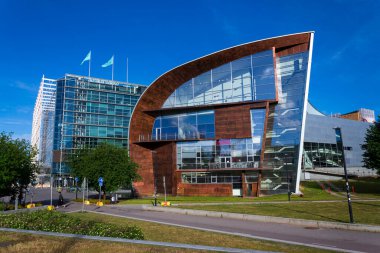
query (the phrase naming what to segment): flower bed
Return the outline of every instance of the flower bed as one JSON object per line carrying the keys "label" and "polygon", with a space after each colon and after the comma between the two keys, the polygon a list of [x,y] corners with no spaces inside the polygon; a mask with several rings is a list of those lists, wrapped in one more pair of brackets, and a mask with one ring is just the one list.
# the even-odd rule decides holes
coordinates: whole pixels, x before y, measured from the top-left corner
{"label": "flower bed", "polygon": [[120,226],[111,224],[92,221],[85,221],[78,218],[71,217],[65,214],[54,211],[37,210],[39,211],[17,213],[15,214],[0,215],[0,227],[19,229],[45,231],[52,232],[65,233],[78,234],[94,236],[115,237],[122,238],[143,240],[144,236],[142,230],[136,226]]}

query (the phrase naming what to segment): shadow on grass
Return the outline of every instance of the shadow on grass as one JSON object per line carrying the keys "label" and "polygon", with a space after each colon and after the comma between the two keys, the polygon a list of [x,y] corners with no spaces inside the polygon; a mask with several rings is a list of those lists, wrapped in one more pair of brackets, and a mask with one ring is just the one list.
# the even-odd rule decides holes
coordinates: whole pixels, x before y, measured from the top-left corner
{"label": "shadow on grass", "polygon": [[347,222],[346,220],[338,219],[327,216],[314,213],[303,210],[301,211],[302,210],[293,209],[288,207],[276,205],[273,205],[273,207],[277,208],[281,208],[281,209],[293,212],[293,213],[308,214],[312,216],[314,216],[322,218],[324,220],[334,221],[338,222],[342,222],[346,223]]}
{"label": "shadow on grass", "polygon": [[59,252],[70,252],[71,249],[74,248],[79,241],[79,240],[75,238],[71,238],[67,240],[66,241],[66,242],[61,246],[57,249],[54,251]]}
{"label": "shadow on grass", "polygon": [[361,205],[368,206],[379,207],[380,209],[380,204],[378,203],[364,202],[354,202],[355,205]]}

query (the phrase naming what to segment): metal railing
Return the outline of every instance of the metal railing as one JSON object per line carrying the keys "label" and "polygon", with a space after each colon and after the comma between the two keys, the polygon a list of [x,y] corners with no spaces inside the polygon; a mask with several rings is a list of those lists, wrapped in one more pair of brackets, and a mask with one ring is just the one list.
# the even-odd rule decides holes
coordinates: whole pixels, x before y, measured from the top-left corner
{"label": "metal railing", "polygon": [[193,164],[177,164],[177,169],[180,170],[188,170],[197,169],[202,170],[207,169],[205,170],[224,169],[232,169],[237,168],[235,169],[246,168],[258,168],[259,166],[259,162],[228,162],[230,163],[225,162],[225,163],[220,162],[216,162],[214,163]]}

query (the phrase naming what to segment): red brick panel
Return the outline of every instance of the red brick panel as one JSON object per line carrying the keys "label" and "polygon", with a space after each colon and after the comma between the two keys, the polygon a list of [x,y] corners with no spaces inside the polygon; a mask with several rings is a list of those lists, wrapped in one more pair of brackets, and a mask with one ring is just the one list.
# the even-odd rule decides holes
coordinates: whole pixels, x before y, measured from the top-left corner
{"label": "red brick panel", "polygon": [[134,148],[130,150],[130,156],[132,157],[133,161],[137,162],[139,166],[138,173],[141,176],[142,180],[134,183],[134,186],[137,191],[138,196],[143,196],[152,195],[154,191],[154,182],[152,162],[152,154],[151,150],[142,147],[134,144]]}
{"label": "red brick panel", "polygon": [[232,184],[194,184],[178,183],[177,188],[177,195],[180,196],[232,196]]}
{"label": "red brick panel", "polygon": [[215,108],[215,135],[216,139],[237,138],[251,138],[251,119],[250,110],[254,108],[265,108],[265,102],[258,102],[260,103],[247,104],[239,105],[228,107]]}
{"label": "red brick panel", "polygon": [[172,141],[155,149],[153,155],[154,159],[153,162],[154,172],[157,178],[157,192],[162,194],[164,191],[163,177],[165,176],[166,192],[168,194],[172,194],[173,183],[173,179],[175,172],[175,160],[176,158],[175,153],[173,154],[175,147],[175,145]]}

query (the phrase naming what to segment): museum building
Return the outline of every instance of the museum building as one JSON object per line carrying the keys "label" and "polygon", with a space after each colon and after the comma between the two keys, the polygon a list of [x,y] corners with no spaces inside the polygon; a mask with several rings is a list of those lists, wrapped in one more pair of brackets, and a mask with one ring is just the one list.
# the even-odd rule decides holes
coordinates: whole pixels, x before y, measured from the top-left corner
{"label": "museum building", "polygon": [[166,192],[173,195],[254,196],[287,192],[289,187],[292,192],[299,192],[306,120],[308,91],[314,32],[307,32],[261,40],[222,50],[181,65],[167,72],[154,81],[144,92],[137,103],[131,117],[129,132],[129,144],[131,158],[138,163],[142,181],[133,184],[140,195],[152,195],[155,191],[163,192],[165,176]]}

